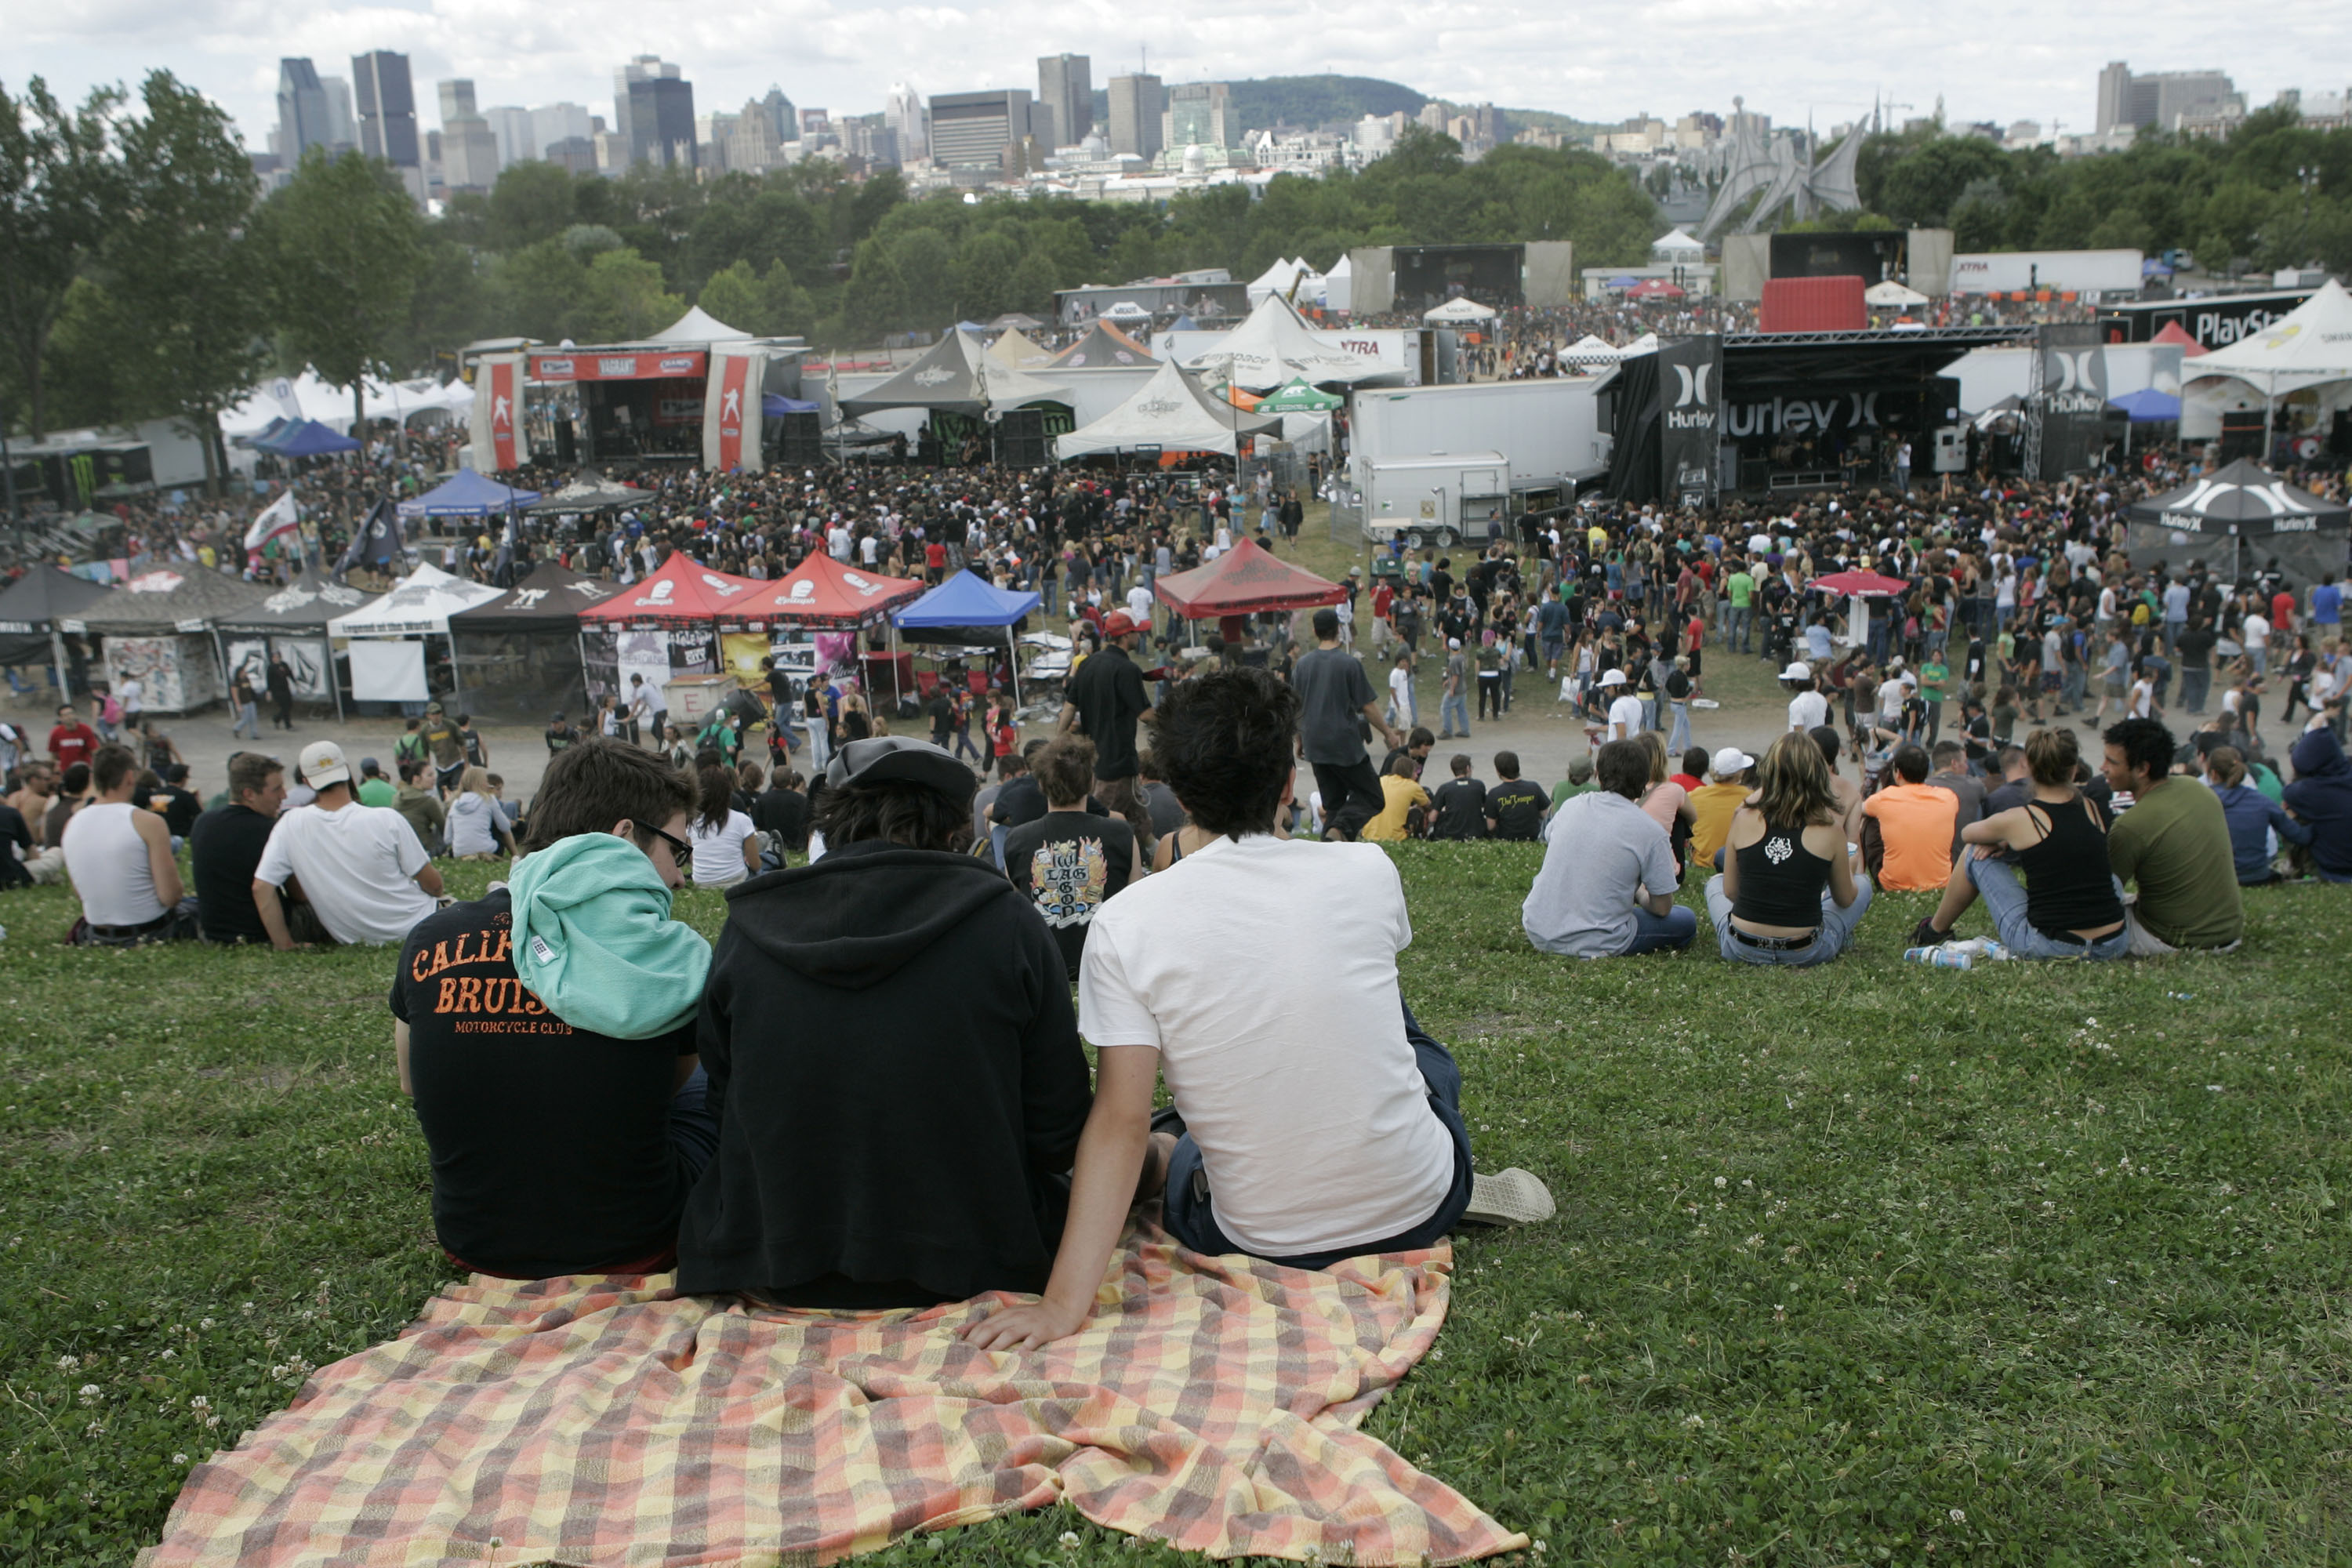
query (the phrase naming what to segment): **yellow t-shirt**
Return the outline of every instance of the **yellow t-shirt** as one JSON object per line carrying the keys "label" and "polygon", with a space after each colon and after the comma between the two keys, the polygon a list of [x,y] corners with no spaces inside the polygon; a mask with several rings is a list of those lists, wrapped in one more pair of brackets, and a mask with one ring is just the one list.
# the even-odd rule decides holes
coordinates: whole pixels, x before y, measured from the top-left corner
{"label": "yellow t-shirt", "polygon": [[1431,796],[1417,781],[1391,773],[1381,778],[1385,802],[1383,810],[1368,823],[1362,831],[1361,837],[1369,841],[1402,841],[1407,837],[1407,813],[1415,806],[1429,807]]}
{"label": "yellow t-shirt", "polygon": [[1694,816],[1689,851],[1692,861],[1702,866],[1711,865],[1714,856],[1726,844],[1733,817],[1749,792],[1748,786],[1736,781],[1727,783],[1709,783],[1690,793],[1689,801]]}

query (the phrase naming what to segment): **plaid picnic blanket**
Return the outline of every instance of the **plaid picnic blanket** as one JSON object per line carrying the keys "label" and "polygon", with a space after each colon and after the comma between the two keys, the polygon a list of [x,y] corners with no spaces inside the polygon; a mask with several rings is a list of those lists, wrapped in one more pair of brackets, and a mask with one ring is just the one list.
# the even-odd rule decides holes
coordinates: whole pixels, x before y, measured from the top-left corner
{"label": "plaid picnic blanket", "polygon": [[1433,1342],[1447,1305],[1451,1249],[1358,1258],[1318,1273],[1186,1252],[1147,1223],[1115,1255],[1087,1329],[1039,1352],[982,1353],[955,1337],[984,1303],[877,1313],[767,1312],[672,1291],[669,1277],[583,1277],[520,1284],[478,1276],[442,1293],[401,1337],[320,1370],[289,1407],[194,1471],[142,1568],[560,1564],[620,1568],[824,1564],[908,1536],[1067,1500],[1098,1524],[1221,1559],[1249,1555],[1363,1564],[1452,1563],[1525,1547],[1528,1542],[1356,1427]]}

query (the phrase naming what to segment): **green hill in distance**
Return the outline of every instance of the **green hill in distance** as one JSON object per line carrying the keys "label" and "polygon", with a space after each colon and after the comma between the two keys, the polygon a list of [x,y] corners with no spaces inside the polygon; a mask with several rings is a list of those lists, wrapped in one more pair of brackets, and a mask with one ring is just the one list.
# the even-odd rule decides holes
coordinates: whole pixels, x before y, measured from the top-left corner
{"label": "green hill in distance", "polygon": [[[1244,131],[1280,125],[1306,128],[1338,122],[1354,122],[1367,115],[1417,114],[1432,98],[1409,86],[1379,79],[1338,75],[1307,75],[1244,79],[1228,82],[1235,120]],[[1513,131],[1531,127],[1570,134],[1590,133],[1591,125],[1555,111],[1504,108],[1502,111]],[[1107,87],[1094,92],[1094,115],[1098,128],[1108,123]],[[1441,100],[1452,112],[1466,111],[1469,105]]]}

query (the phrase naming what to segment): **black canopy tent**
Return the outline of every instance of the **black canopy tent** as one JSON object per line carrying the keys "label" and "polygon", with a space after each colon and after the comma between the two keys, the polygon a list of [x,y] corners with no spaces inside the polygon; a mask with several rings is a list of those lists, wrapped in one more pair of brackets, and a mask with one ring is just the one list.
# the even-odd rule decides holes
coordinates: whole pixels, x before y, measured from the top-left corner
{"label": "black canopy tent", "polygon": [[516,713],[583,710],[587,698],[579,648],[580,610],[610,598],[620,589],[549,561],[539,564],[504,595],[449,616],[454,658],[462,689],[474,707]]}
{"label": "black canopy tent", "polygon": [[53,659],[58,682],[68,680],[72,668],[58,620],[70,619],[103,602],[114,590],[44,563],[33,567],[0,594],[0,666],[12,667]]}
{"label": "black canopy tent", "polygon": [[339,721],[343,717],[342,685],[327,626],[331,619],[362,606],[375,595],[330,580],[307,565],[299,577],[257,604],[220,616],[214,624],[222,646],[225,673],[233,689],[236,673],[244,670],[258,690],[272,656],[283,656],[293,671],[293,691],[299,699],[333,701]]}
{"label": "black canopy tent", "polygon": [[79,628],[102,639],[103,660],[110,686],[134,677],[142,683],[146,710],[168,713],[191,713],[229,694],[228,663],[215,629],[221,617],[247,610],[268,597],[268,590],[243,579],[185,562],[164,562],[152,565],[80,616]]}
{"label": "black canopy tent", "polygon": [[2227,582],[2237,583],[2274,563],[2290,582],[2308,585],[2325,574],[2345,574],[2352,542],[2352,508],[2298,489],[2252,461],[2242,458],[2169,492],[2134,503],[2128,510],[2127,550],[2136,567],[2161,563],[2177,570],[2193,560],[2201,562]]}
{"label": "black canopy tent", "polygon": [[654,492],[614,481],[593,469],[582,469],[572,479],[521,509],[531,515],[583,514],[617,510],[654,499]]}

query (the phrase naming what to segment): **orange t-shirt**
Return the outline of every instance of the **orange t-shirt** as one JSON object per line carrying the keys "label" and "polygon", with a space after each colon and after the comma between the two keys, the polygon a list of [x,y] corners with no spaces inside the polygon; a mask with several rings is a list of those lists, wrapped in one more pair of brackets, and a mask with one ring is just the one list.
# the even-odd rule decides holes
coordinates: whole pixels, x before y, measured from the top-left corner
{"label": "orange t-shirt", "polygon": [[1880,790],[1864,802],[1864,815],[1879,820],[1885,853],[1879,880],[1882,888],[1899,890],[1941,889],[1952,869],[1951,847],[1956,829],[1958,798],[1954,793],[1927,784],[1901,784]]}

